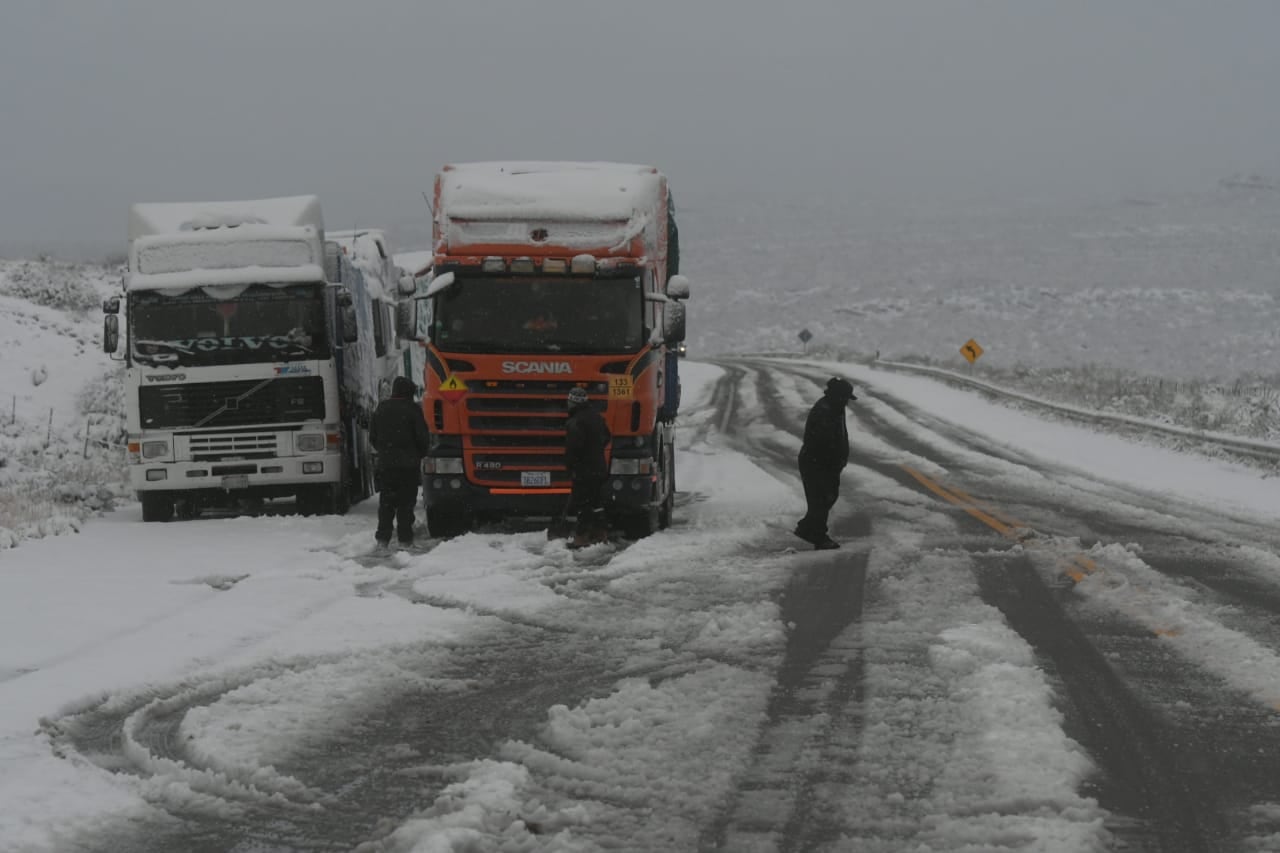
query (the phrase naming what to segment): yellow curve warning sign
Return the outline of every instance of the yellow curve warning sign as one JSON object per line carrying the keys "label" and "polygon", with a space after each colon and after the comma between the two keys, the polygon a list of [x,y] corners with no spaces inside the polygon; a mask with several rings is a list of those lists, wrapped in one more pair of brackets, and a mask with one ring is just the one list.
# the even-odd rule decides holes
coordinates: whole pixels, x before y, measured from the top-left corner
{"label": "yellow curve warning sign", "polygon": [[467,393],[468,388],[465,383],[455,375],[451,375],[443,381],[439,387],[440,395],[451,402],[455,402]]}
{"label": "yellow curve warning sign", "polygon": [[961,355],[972,365],[985,352],[975,339],[971,339],[960,348]]}

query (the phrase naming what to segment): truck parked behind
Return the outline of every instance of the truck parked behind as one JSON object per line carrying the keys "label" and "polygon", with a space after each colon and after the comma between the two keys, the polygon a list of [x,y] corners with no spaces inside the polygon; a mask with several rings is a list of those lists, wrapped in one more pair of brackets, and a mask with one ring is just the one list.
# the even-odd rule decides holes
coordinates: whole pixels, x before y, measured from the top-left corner
{"label": "truck parked behind", "polygon": [[378,402],[379,351],[396,344],[393,327],[379,330],[375,318],[389,294],[372,292],[362,272],[334,243],[326,243],[321,207],[314,195],[238,202],[136,204],[130,209],[129,258],[122,297],[107,301],[104,344],[109,354],[117,351],[123,310],[128,470],[146,521],[166,521],[174,515],[195,516],[202,508],[293,496],[304,513],[344,513],[350,503],[370,495],[373,485],[372,451],[367,436],[369,416]]}

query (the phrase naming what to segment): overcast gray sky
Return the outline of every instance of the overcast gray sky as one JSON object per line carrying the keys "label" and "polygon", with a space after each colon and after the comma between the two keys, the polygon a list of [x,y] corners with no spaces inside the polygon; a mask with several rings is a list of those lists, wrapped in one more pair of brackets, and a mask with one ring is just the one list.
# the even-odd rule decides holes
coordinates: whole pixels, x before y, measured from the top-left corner
{"label": "overcast gray sky", "polygon": [[420,193],[443,162],[485,159],[608,159],[653,163],[670,175],[678,201],[729,203],[738,192],[848,196],[870,203],[1075,198],[1092,193],[1129,194],[1202,187],[1236,171],[1280,171],[1280,2],[1208,2],[1176,0],[937,0],[786,0],[646,0],[642,3],[577,0],[431,2],[417,0],[5,0],[0,28],[0,247],[123,244],[129,202],[320,193],[330,227],[398,225],[427,217]]}

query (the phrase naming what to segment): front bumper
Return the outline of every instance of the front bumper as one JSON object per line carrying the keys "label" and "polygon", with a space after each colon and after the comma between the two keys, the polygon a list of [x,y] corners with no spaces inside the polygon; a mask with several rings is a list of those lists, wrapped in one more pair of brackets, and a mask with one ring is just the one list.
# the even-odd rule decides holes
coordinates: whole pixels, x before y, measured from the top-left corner
{"label": "front bumper", "polygon": [[[171,492],[219,490],[223,491],[266,490],[277,492],[300,486],[337,483],[342,475],[341,454],[335,452],[245,461],[193,462],[189,461],[177,462],[146,460],[128,466],[131,485],[137,492]],[[303,467],[314,468],[318,462],[320,471],[308,471]]]}
{"label": "front bumper", "polygon": [[[424,504],[427,508],[459,509],[466,512],[528,517],[557,516],[564,512],[570,496],[570,489],[500,489],[477,486],[469,482],[463,474],[427,474],[422,477]],[[607,509],[623,513],[647,510],[656,505],[657,481],[653,475],[609,476],[605,486],[605,504]]]}

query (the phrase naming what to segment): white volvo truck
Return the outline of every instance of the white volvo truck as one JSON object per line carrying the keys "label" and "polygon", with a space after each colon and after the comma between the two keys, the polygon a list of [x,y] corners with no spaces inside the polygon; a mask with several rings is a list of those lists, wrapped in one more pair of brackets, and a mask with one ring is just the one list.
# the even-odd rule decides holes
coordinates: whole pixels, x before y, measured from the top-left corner
{"label": "white volvo truck", "polygon": [[107,301],[103,346],[114,355],[124,334],[129,473],[147,522],[196,515],[202,508],[293,497],[304,514],[341,512],[373,491],[373,457],[367,431],[385,366],[401,361],[400,339],[383,306],[390,293],[372,293],[359,267],[334,243],[326,243],[320,204],[314,195],[240,202],[136,204],[130,209],[129,260],[122,297]]}

